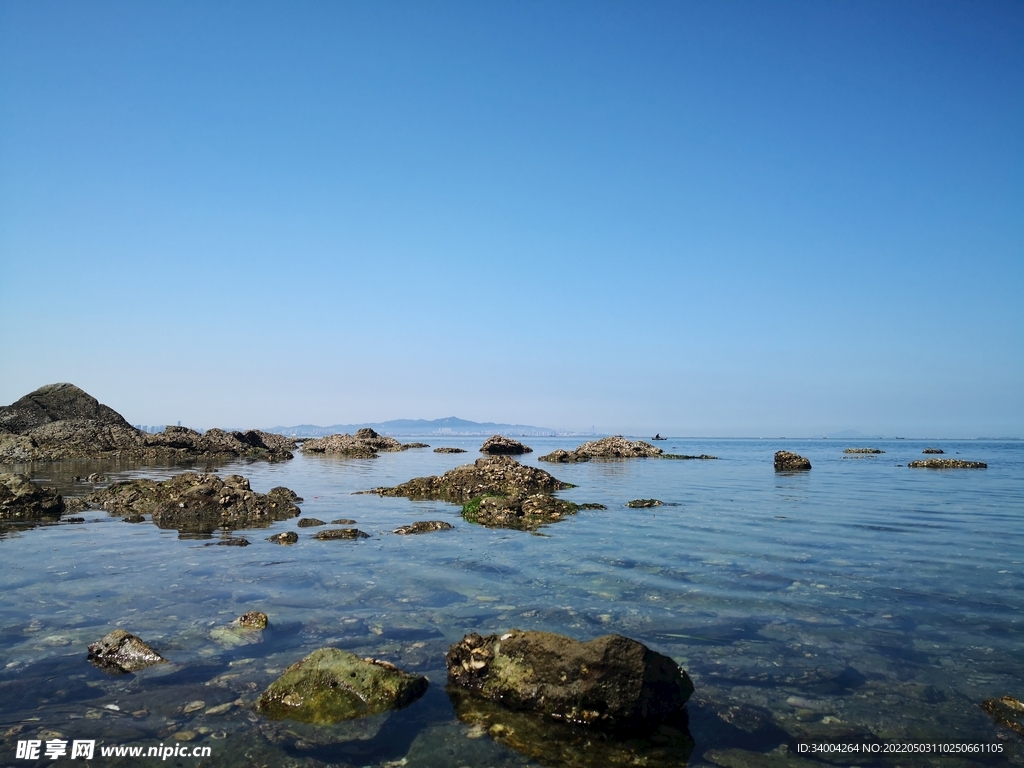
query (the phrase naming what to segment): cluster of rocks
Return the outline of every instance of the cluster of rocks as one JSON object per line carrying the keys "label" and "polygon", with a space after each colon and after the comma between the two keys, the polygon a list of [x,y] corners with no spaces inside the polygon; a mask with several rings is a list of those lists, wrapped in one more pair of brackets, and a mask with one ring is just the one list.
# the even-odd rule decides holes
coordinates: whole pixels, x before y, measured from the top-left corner
{"label": "cluster of rocks", "polygon": [[304,441],[301,449],[303,453],[340,455],[352,458],[377,458],[380,452],[395,452],[415,448],[430,447],[423,443],[415,443],[403,444],[393,438],[381,435],[371,428],[361,428],[354,435],[344,434],[336,434],[321,438]]}
{"label": "cluster of rocks", "polygon": [[[576,514],[583,506],[546,494],[540,493],[524,497],[485,496],[470,500],[463,506],[462,515],[467,521],[490,527],[510,528],[522,530],[535,530],[544,525],[559,521],[566,516]],[[601,505],[586,505],[589,509]]]}
{"label": "cluster of rocks", "polygon": [[573,487],[570,483],[563,482],[541,469],[523,465],[511,458],[503,456],[479,458],[473,463],[457,467],[440,476],[431,476],[412,479],[395,487],[374,489],[380,496],[428,500],[439,500],[463,504],[474,498],[486,495],[496,495],[510,497],[524,497],[538,493],[549,493]]}
{"label": "cluster of rocks", "polygon": [[460,453],[464,453],[468,452],[464,449],[455,447],[439,447],[434,449],[434,453],[447,453],[451,454]]}
{"label": "cluster of rocks", "polygon": [[520,455],[533,452],[531,448],[516,440],[499,435],[494,435],[486,440],[483,444],[480,450],[483,453],[493,455]]}
{"label": "cluster of rocks", "polygon": [[774,456],[774,468],[776,472],[809,470],[812,468],[810,461],[806,458],[795,453],[784,451],[777,451]]}
{"label": "cluster of rocks", "polygon": [[946,469],[953,468],[987,468],[987,464],[983,462],[967,461],[955,459],[926,459],[909,462],[907,467],[918,468]]}
{"label": "cluster of rocks", "polygon": [[65,503],[61,495],[51,488],[38,486],[27,475],[12,473],[0,474],[0,520],[16,522],[50,519],[58,519],[65,510]]}
{"label": "cluster of rocks", "polygon": [[597,458],[636,458],[657,457],[663,455],[663,450],[643,441],[630,441],[620,436],[614,436],[584,443],[572,451],[559,449],[539,458],[542,461],[557,463],[585,462]]}
{"label": "cluster of rocks", "polygon": [[884,454],[885,451],[875,448],[848,448],[844,450],[844,454]]}
{"label": "cluster of rocks", "polygon": [[248,480],[240,475],[230,475],[221,480],[217,475],[186,472],[165,481],[139,479],[120,482],[89,494],[86,501],[122,517],[150,515],[157,527],[185,532],[202,533],[240,528],[267,527],[272,521],[287,520],[300,514],[297,504],[303,500],[286,487],[275,487],[265,495],[252,491]]}
{"label": "cluster of rocks", "polygon": [[8,406],[0,407],[0,462],[5,463],[105,457],[175,461],[200,459],[237,458],[280,460],[292,458],[295,442],[286,437],[254,430],[235,432],[213,429],[202,434],[184,427],[167,427],[163,433],[149,434],[134,428],[120,414],[72,384],[62,383],[44,386]]}

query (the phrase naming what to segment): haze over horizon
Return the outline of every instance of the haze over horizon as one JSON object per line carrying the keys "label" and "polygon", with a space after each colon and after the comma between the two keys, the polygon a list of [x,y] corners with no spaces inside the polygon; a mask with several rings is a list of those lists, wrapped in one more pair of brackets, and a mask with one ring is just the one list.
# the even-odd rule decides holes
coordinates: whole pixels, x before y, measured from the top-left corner
{"label": "haze over horizon", "polygon": [[181,3],[173,4],[0,3],[0,405],[47,383],[73,382],[136,424],[181,423],[206,426],[328,425],[442,417],[634,435],[815,436],[853,429],[868,435],[1024,437],[1024,9],[1020,3],[572,3]]}

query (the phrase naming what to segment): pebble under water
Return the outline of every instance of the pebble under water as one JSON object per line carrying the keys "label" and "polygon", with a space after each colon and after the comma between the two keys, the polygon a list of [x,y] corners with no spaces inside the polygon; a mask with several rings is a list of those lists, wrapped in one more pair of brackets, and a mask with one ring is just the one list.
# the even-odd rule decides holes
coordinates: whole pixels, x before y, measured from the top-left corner
{"label": "pebble under water", "polygon": [[[259,493],[283,484],[304,498],[301,517],[230,535],[248,538],[250,546],[206,546],[229,534],[200,538],[90,510],[73,514],[86,522],[4,528],[0,534],[0,765],[30,765],[14,753],[19,739],[94,739],[101,744],[211,746],[209,758],[171,757],[167,766],[254,766],[505,767],[543,765],[478,723],[460,720],[445,689],[445,652],[468,632],[488,634],[514,628],[553,631],[584,640],[608,633],[624,634],[672,657],[690,673],[696,690],[687,707],[693,747],[688,765],[730,768],[813,765],[1024,765],[1024,740],[982,711],[985,699],[1024,694],[1024,441],[669,440],[659,444],[667,453],[718,456],[718,460],[639,459],[568,464],[539,464],[536,457],[556,448],[575,448],[582,439],[522,438],[535,452],[520,458],[576,485],[558,496],[607,508],[582,511],[536,532],[486,528],[462,520],[459,506],[353,493],[444,471],[477,458],[481,438],[426,438],[427,443],[467,448],[466,455],[417,449],[365,459],[301,456],[283,463],[232,463],[209,468],[221,475],[242,473]],[[264,719],[252,710],[256,697],[284,668],[323,645],[382,659],[431,679],[424,698],[397,712],[327,727]],[[996,757],[799,756],[784,747],[795,739],[832,737],[893,741],[1002,743]],[[83,495],[97,486],[71,480],[101,471],[109,482],[141,476],[163,479],[191,467],[128,466],[105,461],[13,467],[68,495]],[[87,646],[118,626],[139,636],[171,662],[121,676],[107,675],[87,662]],[[304,517],[353,520],[369,539],[320,541],[298,523]],[[936,444],[951,458],[988,462],[983,470],[910,469],[906,465]],[[807,456],[814,469],[790,475],[773,471],[772,453],[783,448]],[[271,625],[263,633],[237,633],[230,622],[248,610],[267,613]],[[445,520],[455,529],[396,536],[393,529],[422,520]],[[265,539],[283,531],[296,531],[298,543],[284,546]],[[148,761],[98,756],[96,764],[133,765]],[[844,455],[844,447],[883,448],[885,454]],[[628,508],[633,499],[658,499],[660,506]]]}

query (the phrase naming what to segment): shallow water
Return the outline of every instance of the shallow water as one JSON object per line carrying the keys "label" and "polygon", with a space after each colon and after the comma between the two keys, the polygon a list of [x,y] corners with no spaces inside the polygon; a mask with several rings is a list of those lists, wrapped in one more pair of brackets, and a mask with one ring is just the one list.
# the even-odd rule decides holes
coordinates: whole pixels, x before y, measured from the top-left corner
{"label": "shallow water", "polygon": [[[578,502],[600,502],[608,509],[582,512],[536,532],[489,529],[464,522],[457,506],[352,493],[446,470],[475,458],[480,439],[427,439],[428,443],[469,448],[467,455],[414,450],[361,460],[298,456],[291,462],[222,465],[216,472],[244,474],[258,492],[283,484],[304,497],[303,517],[354,519],[372,538],[356,541],[317,541],[296,519],[245,533],[251,547],[219,547],[144,523],[131,525],[96,509],[79,514],[86,522],[6,531],[0,541],[0,734],[21,727],[0,745],[0,764],[30,764],[14,759],[14,742],[49,732],[110,743],[156,745],[185,730],[212,749],[212,758],[180,760],[181,765],[519,766],[536,764],[457,720],[444,689],[446,649],[469,631],[487,634],[512,628],[549,630],[584,639],[615,631],[676,658],[691,674],[697,690],[688,707],[696,766],[728,747],[768,753],[790,738],[870,734],[883,739],[1007,741],[1010,754],[1001,762],[1024,763],[1020,738],[994,725],[979,706],[985,698],[1024,694],[1024,442],[672,440],[659,444],[669,453],[719,455],[718,461],[627,460],[541,466],[576,487],[559,495]],[[250,710],[253,699],[284,667],[324,644],[384,659],[431,678],[426,697],[391,717],[324,730],[263,720]],[[173,663],[109,678],[86,661],[86,646],[119,625],[145,639]],[[184,469],[71,462],[28,467],[29,474],[74,495],[92,489],[70,479],[102,469],[110,482],[134,476],[167,477]],[[237,645],[217,630],[248,609],[267,612],[272,626],[253,644]],[[988,470],[909,470],[926,445],[940,445],[950,457],[988,462]],[[771,455],[782,448],[810,457],[810,473],[775,474]],[[389,533],[399,525],[430,519],[448,520],[456,529],[407,537]],[[535,450],[524,462],[579,440],[527,439]],[[285,547],[264,540],[285,529],[299,532],[299,543]],[[883,448],[884,455],[849,457],[842,448],[863,445]],[[665,506],[629,510],[627,500],[659,498]],[[205,709],[237,701],[225,714],[205,714]],[[187,715],[182,708],[196,700],[205,706]]]}

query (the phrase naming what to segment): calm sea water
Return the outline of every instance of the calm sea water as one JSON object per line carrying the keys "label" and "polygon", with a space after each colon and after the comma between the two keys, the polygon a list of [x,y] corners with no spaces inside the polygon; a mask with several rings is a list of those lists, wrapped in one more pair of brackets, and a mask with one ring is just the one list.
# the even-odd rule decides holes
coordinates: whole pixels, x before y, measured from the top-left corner
{"label": "calm sea water", "polygon": [[[171,742],[179,733],[213,749],[204,765],[514,766],[535,764],[457,721],[445,691],[445,650],[468,631],[488,634],[514,628],[548,630],[583,639],[614,632],[637,639],[681,662],[697,685],[689,707],[694,766],[728,747],[767,753],[793,737],[868,733],[884,739],[1011,741],[1007,762],[1021,764],[1020,739],[995,726],[979,706],[986,698],[1024,693],[1024,442],[934,442],[953,458],[986,461],[988,470],[909,470],[926,444],[913,441],[671,440],[660,445],[670,453],[713,454],[719,461],[628,460],[541,466],[576,487],[560,495],[575,501],[607,504],[532,533],[466,524],[452,505],[352,493],[444,471],[477,458],[480,439],[428,439],[428,443],[468,448],[467,455],[414,450],[369,460],[302,457],[289,462],[222,465],[217,472],[244,474],[258,492],[283,484],[304,496],[303,517],[355,519],[370,540],[319,542],[293,520],[245,533],[251,547],[223,547],[90,510],[84,524],[60,524],[7,532],[0,540],[0,734],[0,764],[30,764],[14,758],[17,739],[61,736],[148,745]],[[430,677],[431,689],[418,703],[387,718],[325,730],[266,722],[249,708],[259,692],[289,664],[325,644],[381,658]],[[143,637],[173,663],[110,678],[86,662],[86,646],[117,626]],[[183,469],[68,463],[30,467],[30,474],[67,492],[84,493],[69,477],[105,468],[110,481],[136,476],[167,477]],[[272,627],[249,645],[218,629],[248,609],[267,612]],[[773,472],[771,455],[782,448],[810,457],[813,471],[784,475]],[[397,526],[426,519],[447,520],[457,529],[416,536],[391,535]],[[528,439],[536,456],[580,440]],[[282,530],[298,530],[300,542],[285,548],[264,539]],[[885,454],[852,459],[841,452],[849,446],[881,447]],[[662,507],[630,510],[624,503],[639,496],[661,499]],[[238,703],[220,715],[205,711],[230,701]]]}

